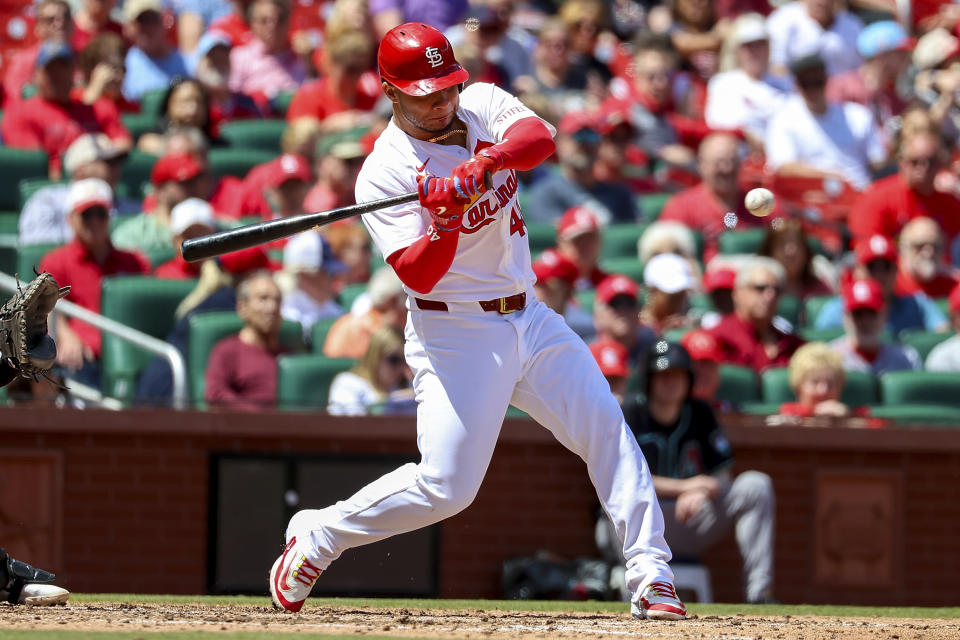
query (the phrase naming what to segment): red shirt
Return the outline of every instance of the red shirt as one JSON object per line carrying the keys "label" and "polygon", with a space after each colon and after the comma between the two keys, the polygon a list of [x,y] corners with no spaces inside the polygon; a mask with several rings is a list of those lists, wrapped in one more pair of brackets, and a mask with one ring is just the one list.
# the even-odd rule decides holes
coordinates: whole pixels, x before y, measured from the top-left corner
{"label": "red shirt", "polygon": [[[814,417],[814,407],[802,404],[798,402],[788,402],[781,405],[778,412],[781,415],[804,417]],[[866,418],[870,417],[869,407],[859,407],[850,411],[850,416],[855,417]],[[872,420],[865,425],[869,428],[876,428],[884,426],[883,421],[879,420]]]}
{"label": "red shirt", "polygon": [[[91,311],[99,313],[101,308],[101,282],[104,276],[123,274],[146,274],[150,272],[149,262],[140,254],[113,249],[102,265],[97,263],[87,248],[75,239],[70,243],[54,250],[44,256],[40,265],[40,272],[46,271],[52,274],[60,286],[71,286],[69,300]],[[99,357],[101,348],[101,335],[98,329],[74,318],[68,318],[71,327],[85,344]]]}
{"label": "red shirt", "polygon": [[910,295],[921,292],[932,298],[943,298],[948,297],[953,289],[960,281],[956,276],[948,273],[939,272],[930,280],[926,282],[919,282],[909,274],[899,269],[895,285],[898,295]]}
{"label": "red shirt", "polygon": [[248,24],[236,13],[232,13],[228,15],[213,21],[208,27],[206,31],[218,31],[227,34],[232,41],[234,47],[247,44],[253,39],[253,35]]}
{"label": "red shirt", "polygon": [[27,85],[31,83],[35,69],[37,56],[39,52],[40,43],[20,51],[10,59],[9,64],[5,67],[3,75],[4,100],[3,107],[8,109],[15,103],[21,101],[22,90]]}
{"label": "red shirt", "polygon": [[368,111],[374,107],[381,95],[381,86],[379,78],[374,72],[368,71],[361,75],[356,84],[356,95],[353,105],[345,102],[336,87],[332,86],[327,77],[303,85],[296,92],[289,106],[286,117],[291,122],[300,117],[314,117],[321,120],[332,114],[354,109]]}
{"label": "red shirt", "polygon": [[277,398],[277,382],[278,378],[276,356],[284,352],[282,348],[276,352],[272,352],[262,347],[246,344],[236,334],[222,339],[213,347],[205,375],[205,399],[211,407],[247,410],[252,411],[275,407]]}
{"label": "red shirt", "polygon": [[84,132],[103,132],[115,141],[129,141],[131,137],[129,132],[121,122],[116,106],[104,98],[91,105],[86,105],[77,100],[71,100],[65,105],[46,100],[36,95],[29,99],[15,103],[5,112],[0,128],[5,144],[13,148],[41,149],[49,155],[51,169],[59,171],[63,154],[72,142]]}
{"label": "red shirt", "polygon": [[259,215],[268,221],[272,215],[272,211],[263,194],[264,189],[268,183],[275,161],[271,160],[252,168],[234,192],[232,202],[224,211],[216,210],[227,218],[235,219],[243,217]]}
{"label": "red shirt", "polygon": [[865,238],[878,233],[892,239],[896,237],[907,222],[918,217],[930,217],[938,222],[950,243],[960,231],[960,200],[951,194],[935,192],[929,195],[924,195],[910,189],[899,174],[879,180],[874,183],[862,193],[853,206],[849,218],[849,224],[851,231],[856,238]]}
{"label": "red shirt", "polygon": [[[718,251],[718,239],[720,234],[728,229],[724,222],[724,216],[729,210],[709,192],[704,182],[673,195],[666,203],[657,220],[678,222],[701,234],[705,240],[703,262],[708,263]],[[735,229],[740,230],[751,227],[768,226],[771,219],[782,215],[782,210],[778,205],[774,212],[765,218],[760,218],[749,213],[745,207],[742,195],[737,198],[738,205],[735,212],[738,220]]]}
{"label": "red shirt", "polygon": [[179,254],[172,259],[156,268],[153,275],[157,278],[168,279],[193,279],[199,277],[201,262],[189,262],[185,260]]}
{"label": "red shirt", "polygon": [[723,318],[718,324],[709,331],[717,340],[723,362],[731,364],[750,367],[759,372],[773,366],[787,366],[792,355],[804,342],[795,335],[782,333],[774,327],[773,331],[777,337],[777,355],[771,359],[753,326],[741,318],[734,312]]}
{"label": "red shirt", "polygon": [[78,54],[83,51],[94,37],[103,33],[113,33],[123,38],[123,28],[122,24],[109,19],[108,21],[100,31],[96,32],[87,31],[83,29],[74,21],[73,32],[70,42],[72,48]]}
{"label": "red shirt", "polygon": [[[114,98],[101,97],[100,100],[105,100],[113,104],[119,113],[140,113],[140,103],[129,101],[121,95]],[[75,87],[70,94],[71,98],[82,103],[84,90],[83,87]]]}

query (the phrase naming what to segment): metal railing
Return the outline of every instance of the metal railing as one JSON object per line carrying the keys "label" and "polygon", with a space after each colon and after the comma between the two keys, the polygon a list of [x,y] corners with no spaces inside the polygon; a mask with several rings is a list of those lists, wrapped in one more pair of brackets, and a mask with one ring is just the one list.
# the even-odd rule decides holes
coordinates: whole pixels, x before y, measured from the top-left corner
{"label": "metal railing", "polygon": [[[60,312],[85,322],[124,341],[128,342],[164,358],[170,365],[172,376],[172,404],[175,409],[187,408],[188,400],[187,375],[184,359],[180,352],[170,344],[133,328],[79,306],[66,299],[62,299],[56,305],[55,312]],[[0,271],[0,289],[13,293],[19,289],[16,278]]]}

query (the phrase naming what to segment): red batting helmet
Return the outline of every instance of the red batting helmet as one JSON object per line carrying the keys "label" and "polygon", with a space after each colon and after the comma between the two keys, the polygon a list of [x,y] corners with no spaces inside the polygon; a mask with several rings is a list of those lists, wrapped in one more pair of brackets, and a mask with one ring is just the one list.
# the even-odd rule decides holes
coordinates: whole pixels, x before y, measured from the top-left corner
{"label": "red batting helmet", "polygon": [[456,61],[449,41],[439,30],[426,24],[410,22],[402,24],[390,30],[381,41],[378,52],[378,65],[381,78],[409,95],[422,96],[465,82],[469,77],[468,72]]}

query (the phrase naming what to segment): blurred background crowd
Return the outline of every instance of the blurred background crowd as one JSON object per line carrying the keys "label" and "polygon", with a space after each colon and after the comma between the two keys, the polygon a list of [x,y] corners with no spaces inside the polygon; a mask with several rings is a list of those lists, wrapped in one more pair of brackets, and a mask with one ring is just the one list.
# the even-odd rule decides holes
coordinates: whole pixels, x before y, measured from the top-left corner
{"label": "blurred background crowd", "polygon": [[[406,296],[357,219],[202,263],[186,263],[178,253],[183,240],[231,226],[352,204],[355,176],[392,111],[381,91],[375,60],[379,37],[401,21],[420,20],[444,29],[472,82],[492,82],[514,93],[559,131],[552,161],[520,176],[520,203],[535,262],[536,293],[588,342],[616,394],[642,391],[646,353],[663,338],[685,346],[696,374],[693,395],[719,409],[791,416],[850,416],[871,427],[885,418],[956,420],[960,392],[960,176],[960,5],[946,0],[304,0],[47,0],[35,3],[6,0],[0,6],[0,99],[0,270],[27,278],[36,264],[73,288],[69,300],[176,346],[187,362],[191,403],[200,407],[326,409],[335,414],[408,413],[415,407],[402,351]],[[168,363],[61,313],[55,323],[61,377],[96,393],[82,401],[27,382],[7,391],[11,401],[90,403],[98,392],[124,405],[170,405],[173,381]],[[759,185],[774,191],[778,206],[765,218],[744,209],[743,194]]]}

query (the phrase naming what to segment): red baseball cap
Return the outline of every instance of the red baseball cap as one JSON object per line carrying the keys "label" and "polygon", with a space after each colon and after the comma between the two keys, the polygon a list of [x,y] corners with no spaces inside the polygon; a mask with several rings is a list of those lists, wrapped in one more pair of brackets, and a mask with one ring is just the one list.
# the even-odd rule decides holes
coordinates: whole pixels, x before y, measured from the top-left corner
{"label": "red baseball cap", "polygon": [[542,253],[532,266],[538,282],[541,283],[551,279],[560,279],[572,286],[575,284],[578,274],[578,270],[576,264],[568,258],[554,249],[548,249]]}
{"label": "red baseball cap", "polygon": [[195,156],[185,153],[172,153],[161,157],[154,165],[151,171],[151,184],[158,186],[170,181],[184,182],[194,178],[204,172],[205,168]]}
{"label": "red baseball cap", "polygon": [[597,341],[590,345],[590,350],[599,366],[601,371],[604,376],[629,377],[628,360],[628,353],[626,347],[617,341],[610,339],[606,339]]}
{"label": "red baseball cap", "polygon": [[587,207],[583,206],[575,206],[565,211],[558,224],[557,231],[558,238],[565,239],[569,239],[586,233],[595,232],[599,232],[599,222],[595,213]]}
{"label": "red baseball cap", "polygon": [[883,291],[881,285],[873,279],[862,279],[850,282],[843,292],[844,307],[847,312],[852,312],[859,309],[869,309],[878,312],[882,311],[885,306],[885,301]]}
{"label": "red baseball cap", "polygon": [[702,282],[703,289],[707,293],[711,293],[717,290],[726,289],[732,290],[735,286],[736,274],[736,270],[726,267],[717,267],[719,268],[710,269],[705,273]]}
{"label": "red baseball cap", "polygon": [[563,116],[558,123],[557,129],[561,133],[568,135],[573,135],[584,130],[591,130],[596,132],[600,132],[602,125],[601,119],[595,113],[584,111],[570,111]]}
{"label": "red baseball cap", "polygon": [[608,134],[620,126],[626,126],[635,130],[635,127],[631,120],[629,108],[622,102],[616,101],[602,107],[599,116],[599,122],[600,132],[605,135]]}
{"label": "red baseball cap", "polygon": [[604,279],[598,286],[596,292],[595,299],[605,304],[609,304],[612,299],[619,295],[627,295],[636,301],[638,299],[639,287],[633,280],[626,276],[618,274],[614,274]]}
{"label": "red baseball cap", "polygon": [[270,187],[277,187],[289,180],[297,179],[310,184],[314,180],[309,164],[306,159],[298,154],[288,153],[280,156],[270,163],[266,178],[266,185]]}
{"label": "red baseball cap", "polygon": [[960,312],[960,285],[956,285],[953,289],[950,294],[948,300],[948,309],[951,314],[955,313]]}
{"label": "red baseball cap", "polygon": [[715,337],[707,331],[700,329],[695,329],[685,334],[681,340],[681,344],[688,352],[692,360],[697,361],[706,361],[718,363],[722,361],[720,349],[719,345]]}
{"label": "red baseball cap", "polygon": [[861,240],[855,245],[855,255],[856,259],[859,264],[866,265],[871,261],[877,259],[884,259],[894,263],[897,263],[897,251],[896,246],[893,240],[885,236],[877,234]]}

